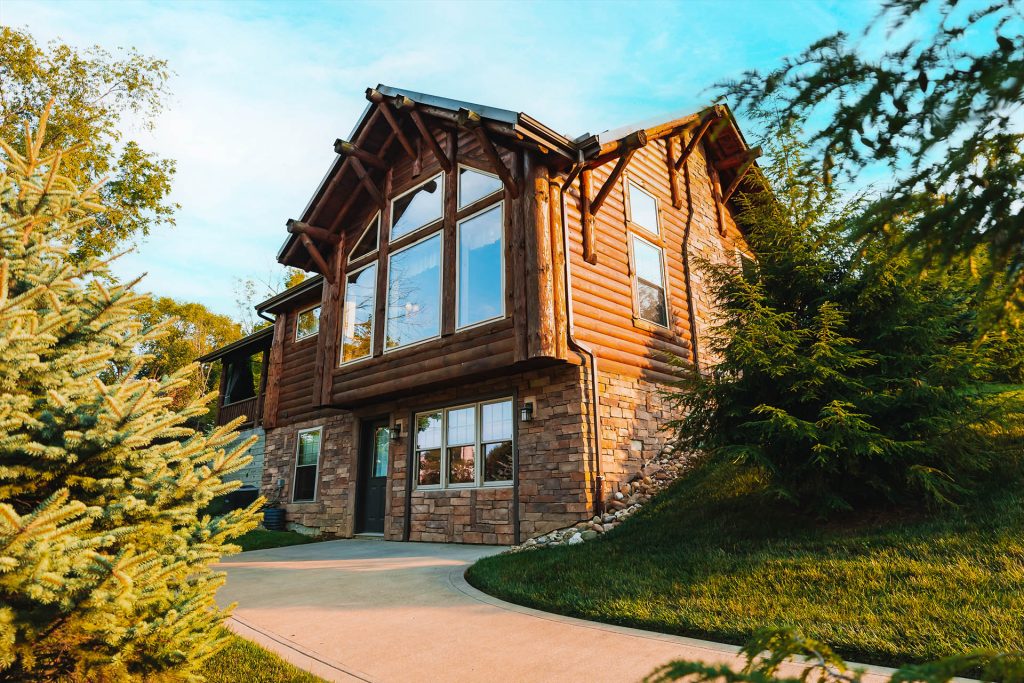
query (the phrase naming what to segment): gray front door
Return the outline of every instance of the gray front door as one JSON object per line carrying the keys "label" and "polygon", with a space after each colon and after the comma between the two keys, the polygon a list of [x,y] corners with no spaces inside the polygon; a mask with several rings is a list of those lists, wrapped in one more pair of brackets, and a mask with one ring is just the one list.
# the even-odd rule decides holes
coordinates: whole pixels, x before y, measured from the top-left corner
{"label": "gray front door", "polygon": [[385,510],[390,432],[387,420],[372,420],[364,422],[360,441],[359,494],[357,498],[357,533],[383,533]]}

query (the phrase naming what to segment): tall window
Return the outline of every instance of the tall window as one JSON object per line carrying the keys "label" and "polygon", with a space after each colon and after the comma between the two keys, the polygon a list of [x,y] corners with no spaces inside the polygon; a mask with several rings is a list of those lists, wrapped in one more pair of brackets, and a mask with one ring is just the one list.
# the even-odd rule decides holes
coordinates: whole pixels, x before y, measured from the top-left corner
{"label": "tall window", "polygon": [[391,238],[393,240],[441,219],[443,214],[444,176],[440,174],[422,184],[398,196],[392,201]]}
{"label": "tall window", "polygon": [[458,327],[464,327],[504,316],[503,203],[499,204],[458,222],[457,232],[458,252],[458,278],[457,283]]}
{"label": "tall window", "polygon": [[372,353],[373,330],[375,315],[377,263],[372,263],[347,275],[342,313],[341,363],[347,363],[367,357]]}
{"label": "tall window", "polygon": [[415,447],[417,472],[415,477],[419,488],[438,488],[510,484],[513,478],[514,447],[513,442],[513,405],[511,399],[502,399],[423,413],[416,415]]}
{"label": "tall window", "polygon": [[630,221],[656,235],[660,233],[659,216],[657,199],[638,185],[628,181]]}
{"label": "tall window", "polygon": [[300,312],[297,317],[295,339],[298,341],[316,335],[319,329],[320,305],[313,308]]}
{"label": "tall window", "polygon": [[639,318],[663,327],[668,327],[668,316],[664,265],[662,249],[636,235],[632,235],[633,267],[637,314]]}
{"label": "tall window", "polygon": [[318,465],[321,446],[322,428],[318,427],[312,429],[302,430],[298,433],[296,459],[293,492],[293,501],[298,502],[315,500]]}
{"label": "tall window", "polygon": [[440,331],[442,238],[439,232],[392,253],[389,260],[387,314],[385,336],[385,349],[393,349],[438,336]]}

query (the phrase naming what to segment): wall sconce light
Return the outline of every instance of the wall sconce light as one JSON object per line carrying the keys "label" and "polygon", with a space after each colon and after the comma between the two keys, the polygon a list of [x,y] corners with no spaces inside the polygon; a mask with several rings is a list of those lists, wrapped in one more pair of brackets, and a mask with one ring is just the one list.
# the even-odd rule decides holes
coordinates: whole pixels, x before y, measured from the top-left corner
{"label": "wall sconce light", "polygon": [[391,428],[390,433],[390,438],[392,442],[398,442],[402,437],[402,432],[403,422],[397,419]]}
{"label": "wall sconce light", "polygon": [[534,400],[526,400],[522,405],[520,412],[520,422],[528,422],[532,421],[534,414]]}

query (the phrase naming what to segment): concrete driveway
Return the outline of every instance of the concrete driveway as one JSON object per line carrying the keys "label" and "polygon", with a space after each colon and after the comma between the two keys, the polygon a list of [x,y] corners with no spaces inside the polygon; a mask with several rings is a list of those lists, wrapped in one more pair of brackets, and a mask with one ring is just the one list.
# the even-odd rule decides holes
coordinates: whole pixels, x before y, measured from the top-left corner
{"label": "concrete driveway", "polygon": [[[658,666],[678,657],[716,662],[740,663],[735,647],[568,618],[504,603],[473,588],[463,579],[464,570],[478,558],[501,551],[493,547],[356,540],[343,540],[243,553],[225,560],[221,566],[229,576],[219,595],[220,603],[238,602],[230,627],[240,635],[262,644],[302,668],[332,681],[587,681],[637,681]],[[870,676],[868,680],[883,681],[882,676]],[[871,668],[880,675],[889,670]]]}

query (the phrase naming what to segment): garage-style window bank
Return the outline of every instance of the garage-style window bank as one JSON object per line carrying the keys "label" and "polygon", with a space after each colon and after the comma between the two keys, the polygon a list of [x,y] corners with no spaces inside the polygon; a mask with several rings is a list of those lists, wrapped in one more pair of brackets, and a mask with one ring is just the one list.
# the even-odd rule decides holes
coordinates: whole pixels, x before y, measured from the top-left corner
{"label": "garage-style window bank", "polygon": [[514,459],[513,422],[513,404],[510,398],[419,413],[415,416],[414,428],[416,479],[418,489],[464,487],[512,484]]}

